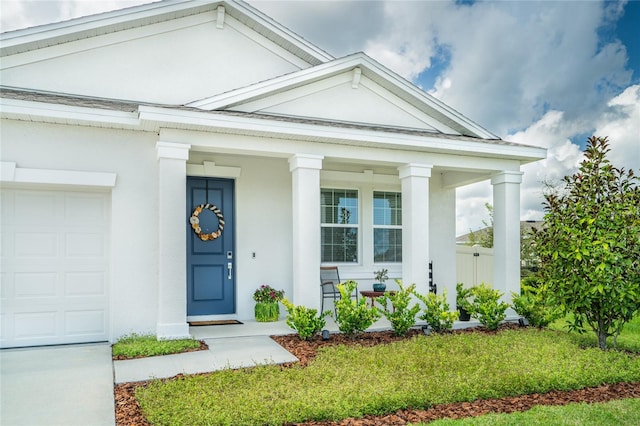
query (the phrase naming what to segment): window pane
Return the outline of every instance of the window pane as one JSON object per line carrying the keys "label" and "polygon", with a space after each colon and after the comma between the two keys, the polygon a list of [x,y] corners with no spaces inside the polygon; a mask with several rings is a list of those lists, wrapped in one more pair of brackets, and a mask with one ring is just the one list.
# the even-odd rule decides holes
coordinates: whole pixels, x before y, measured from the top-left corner
{"label": "window pane", "polygon": [[374,210],[373,215],[374,225],[385,225],[402,226],[402,212],[401,193],[395,192],[376,192],[374,194]]}
{"label": "window pane", "polygon": [[374,262],[402,262],[402,229],[384,229],[378,228],[374,230]]}
{"label": "window pane", "polygon": [[321,227],[321,244],[322,262],[358,262],[358,248],[357,244],[358,238],[358,232],[357,228],[343,227]]}
{"label": "window pane", "polygon": [[327,224],[334,224],[353,225],[358,224],[358,193],[354,190],[330,189],[321,189],[321,222]]}

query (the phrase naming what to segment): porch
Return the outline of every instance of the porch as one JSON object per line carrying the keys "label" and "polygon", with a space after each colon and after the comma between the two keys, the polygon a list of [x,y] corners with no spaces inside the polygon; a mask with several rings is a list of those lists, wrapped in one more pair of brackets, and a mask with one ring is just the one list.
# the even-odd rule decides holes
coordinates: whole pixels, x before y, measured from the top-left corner
{"label": "porch", "polygon": [[[254,320],[243,320],[241,324],[235,324],[204,326],[189,326],[189,333],[198,340],[215,338],[262,336],[294,334],[296,332],[287,326],[285,318],[286,314],[282,312],[280,320],[275,322],[258,322]],[[386,318],[381,318],[370,327],[366,332],[392,330],[391,326],[389,322]],[[460,321],[456,321],[453,326],[453,329],[461,329],[480,326],[480,322],[473,320],[468,322]],[[338,327],[332,317],[326,317],[326,325],[325,329],[331,333],[335,333],[339,332]],[[415,327],[420,327],[425,324],[423,321],[418,321]]]}

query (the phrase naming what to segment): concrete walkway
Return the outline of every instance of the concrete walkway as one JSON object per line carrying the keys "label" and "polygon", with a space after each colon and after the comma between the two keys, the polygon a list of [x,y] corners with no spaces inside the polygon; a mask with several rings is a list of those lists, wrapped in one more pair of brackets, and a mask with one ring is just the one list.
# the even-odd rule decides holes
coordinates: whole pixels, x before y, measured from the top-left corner
{"label": "concrete walkway", "polygon": [[78,345],[16,349],[5,349],[0,352],[1,373],[0,378],[0,424],[4,426],[24,425],[35,426],[80,426],[115,425],[113,385],[113,374],[110,344],[103,344]]}

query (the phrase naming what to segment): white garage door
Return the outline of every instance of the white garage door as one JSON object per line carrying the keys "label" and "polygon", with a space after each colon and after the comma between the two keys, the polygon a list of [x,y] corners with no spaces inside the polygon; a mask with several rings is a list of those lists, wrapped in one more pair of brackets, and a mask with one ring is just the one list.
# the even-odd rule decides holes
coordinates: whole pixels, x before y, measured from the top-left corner
{"label": "white garage door", "polygon": [[108,256],[109,194],[98,192],[10,189],[3,189],[1,196],[1,274],[0,347],[13,347],[103,341],[108,339]]}

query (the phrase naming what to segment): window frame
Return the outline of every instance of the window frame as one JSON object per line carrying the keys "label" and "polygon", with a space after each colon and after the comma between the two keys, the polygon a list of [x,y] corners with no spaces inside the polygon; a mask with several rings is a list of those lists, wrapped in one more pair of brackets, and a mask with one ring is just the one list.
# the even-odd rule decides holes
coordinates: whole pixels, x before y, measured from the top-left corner
{"label": "window frame", "polygon": [[[404,243],[402,240],[402,231],[403,227],[402,220],[402,190],[379,189],[374,187],[371,191],[371,197],[372,201],[371,206],[371,235],[372,233],[371,242],[372,260],[374,265],[387,264],[402,264],[402,244]],[[388,261],[390,260],[376,261],[375,246],[376,248],[375,239],[375,229],[385,229],[400,230],[401,234],[400,256],[400,260]],[[375,218],[375,207],[376,193],[392,193],[400,196],[400,225],[377,225]]]}
{"label": "window frame", "polygon": [[[330,185],[321,185],[320,190],[320,194],[321,198],[320,203],[320,210],[321,246],[320,248],[321,264],[325,265],[329,264],[334,265],[362,265],[362,192],[361,188],[328,184]],[[357,238],[356,239],[356,262],[342,261],[327,261],[323,260],[323,247],[324,243],[322,239],[322,229],[336,229],[338,228],[352,228],[356,229]],[[331,223],[323,222],[322,215],[322,208],[326,205],[322,203],[322,193],[329,190],[334,191],[354,191],[356,194],[356,207],[357,209],[356,224],[349,224]]]}

